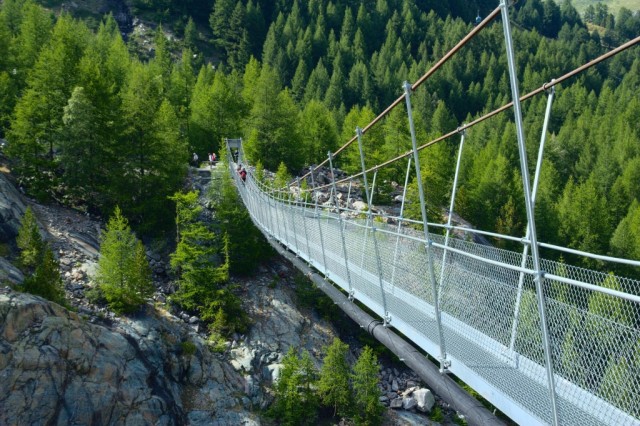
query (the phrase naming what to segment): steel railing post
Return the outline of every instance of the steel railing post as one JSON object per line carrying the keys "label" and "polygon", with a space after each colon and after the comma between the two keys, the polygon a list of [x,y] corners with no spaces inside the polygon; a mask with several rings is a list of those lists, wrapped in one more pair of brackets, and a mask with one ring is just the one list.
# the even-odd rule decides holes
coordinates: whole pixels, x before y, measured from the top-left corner
{"label": "steel railing post", "polygon": [[[298,256],[300,255],[300,251],[298,245],[297,231],[295,221],[295,216],[296,212],[291,199],[293,195],[290,189],[289,190],[289,195],[288,199],[289,201],[289,205],[288,207],[290,211],[291,215],[291,221],[293,233],[294,243],[297,257]],[[286,187],[289,188],[289,186]]]}
{"label": "steel railing post", "polygon": [[449,242],[451,227],[453,212],[454,214],[455,198],[456,194],[462,155],[466,135],[466,131],[462,129],[458,153],[453,185],[451,196],[449,212],[446,228],[445,242],[444,246],[440,278],[440,289],[443,283],[446,268],[447,250]]}
{"label": "steel railing post", "polygon": [[515,57],[510,25],[507,0],[501,0],[500,4],[503,22],[503,26],[513,104],[520,160],[521,171],[530,240],[530,244],[533,263],[533,269],[535,273],[534,280],[536,287],[537,299],[548,380],[552,422],[555,426],[559,424],[559,418],[556,399],[555,383],[549,334],[546,315],[545,299],[543,291],[544,274],[540,267],[540,262],[533,204],[531,200],[531,194],[527,161],[527,157],[518,86],[515,64]]}
{"label": "steel railing post", "polygon": [[347,253],[347,249],[343,225],[343,220],[342,216],[338,202],[337,195],[337,187],[335,181],[335,177],[333,165],[333,159],[331,151],[329,151],[328,156],[332,181],[333,195],[333,201],[337,211],[339,223],[343,252],[344,261],[349,291],[349,299],[353,301],[354,295],[354,291],[352,285],[350,274],[350,271]]}
{"label": "steel railing post", "polygon": [[[391,317],[389,313],[386,299],[386,295],[384,287],[381,262],[378,244],[377,245],[376,230],[374,224],[371,204],[369,204],[367,212],[368,212],[368,226],[371,227],[375,258],[376,258],[377,268],[382,301],[383,305],[384,314],[383,318],[385,327],[391,322]],[[367,178],[363,147],[362,136],[363,134],[361,129],[357,126],[356,131],[359,149],[363,178],[365,189],[365,196],[368,201],[372,200],[369,190]]]}
{"label": "steel railing post", "polygon": [[280,199],[279,203],[280,207],[280,211],[282,219],[282,223],[284,231],[284,239],[286,240],[286,244],[291,250],[292,246],[290,240],[290,231],[288,225],[287,227],[285,210],[287,206],[284,195],[282,190],[278,191]]}
{"label": "steel railing post", "polygon": [[[311,253],[307,228],[306,219],[306,214],[307,210],[306,205],[306,192],[305,194],[305,201],[303,207],[301,211],[302,216],[306,242],[307,250],[307,260],[311,260]],[[296,178],[298,189],[300,195],[302,194],[301,190],[300,179]]]}
{"label": "steel railing post", "polygon": [[277,217],[275,213],[276,212],[275,197],[275,193],[273,187],[271,187],[268,192],[269,202],[269,213],[270,219],[273,225],[274,237],[278,240],[280,240],[280,228],[278,220],[277,222]]}
{"label": "steel railing post", "polygon": [[315,181],[314,174],[315,168],[311,165],[310,174],[311,174],[312,186],[314,193],[315,203],[315,207],[314,216],[317,221],[318,226],[321,245],[323,264],[324,272],[325,277],[327,277],[329,272],[327,266],[325,250],[323,238],[322,227],[320,221],[320,217],[318,211],[318,196],[315,192]]}
{"label": "steel railing post", "polygon": [[[377,177],[377,170],[375,170],[374,175],[372,187],[372,191],[366,193],[367,202],[369,210],[373,204],[373,192],[375,189],[375,184]],[[368,228],[365,228],[365,237],[362,248],[361,253],[361,260],[360,267],[362,268],[364,267],[364,263],[366,251],[366,246],[368,238]]]}
{"label": "steel railing post", "polygon": [[411,167],[411,157],[409,157],[407,164],[407,169],[404,183],[402,199],[401,208],[399,213],[398,222],[396,242],[394,252],[393,264],[391,281],[392,289],[392,293],[395,289],[395,280],[396,266],[397,256],[399,248],[400,235],[402,227],[403,216],[406,198],[408,183]]}
{"label": "steel railing post", "polygon": [[[543,125],[534,178],[531,200],[533,207],[535,208],[538,187],[542,164],[544,148],[545,147],[547,131],[550,118],[551,110],[555,94],[555,87],[552,87],[549,92]],[[515,364],[516,360],[515,343],[520,311],[521,300],[524,283],[524,273],[520,273],[514,311],[514,317],[512,325],[511,338],[509,347],[509,351]],[[523,249],[523,253],[521,263],[521,267],[526,267],[529,247],[526,243]],[[530,235],[529,228],[527,227],[525,239],[528,242]]]}
{"label": "steel railing post", "polygon": [[419,154],[417,148],[417,143],[410,96],[411,96],[411,85],[405,81],[404,86],[405,97],[412,143],[413,155],[420,200],[421,214],[423,222],[423,228],[425,240],[425,246],[431,283],[436,323],[439,337],[440,360],[440,369],[443,373],[451,364],[446,358],[446,351],[444,335],[442,327],[441,314],[439,305],[438,286],[435,274],[432,250],[432,241],[429,234],[428,223],[424,193],[423,183],[422,183]]}

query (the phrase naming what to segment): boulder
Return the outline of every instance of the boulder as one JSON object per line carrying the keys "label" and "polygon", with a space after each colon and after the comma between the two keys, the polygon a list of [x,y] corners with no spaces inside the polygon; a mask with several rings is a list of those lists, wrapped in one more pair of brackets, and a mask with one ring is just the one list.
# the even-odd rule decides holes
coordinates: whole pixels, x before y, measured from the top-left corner
{"label": "boulder", "polygon": [[368,207],[367,203],[357,200],[359,201],[354,201],[352,205],[353,207],[353,209],[360,211],[364,211],[368,209]]}
{"label": "boulder", "polygon": [[395,398],[390,401],[389,407],[391,408],[398,409],[403,407],[403,399],[401,398]]}
{"label": "boulder", "polygon": [[408,397],[410,398],[403,398],[402,401],[402,408],[406,410],[410,410],[416,407],[417,405],[417,400],[412,397]]}
{"label": "boulder", "polygon": [[413,392],[413,397],[416,401],[418,410],[425,412],[430,412],[435,404],[435,398],[431,391],[425,388],[421,388]]}

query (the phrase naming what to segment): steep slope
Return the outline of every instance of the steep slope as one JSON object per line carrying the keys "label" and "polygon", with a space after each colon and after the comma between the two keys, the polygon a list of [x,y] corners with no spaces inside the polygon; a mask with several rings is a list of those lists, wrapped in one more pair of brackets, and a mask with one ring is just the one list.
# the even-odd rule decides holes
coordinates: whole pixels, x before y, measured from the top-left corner
{"label": "steep slope", "polygon": [[255,417],[245,409],[237,396],[244,391],[244,380],[228,364],[220,361],[206,347],[205,342],[180,323],[161,316],[152,307],[140,318],[120,319],[110,327],[89,323],[76,314],[38,297],[17,293],[5,287],[0,298],[0,424],[162,424],[166,425],[193,424],[259,424]]}

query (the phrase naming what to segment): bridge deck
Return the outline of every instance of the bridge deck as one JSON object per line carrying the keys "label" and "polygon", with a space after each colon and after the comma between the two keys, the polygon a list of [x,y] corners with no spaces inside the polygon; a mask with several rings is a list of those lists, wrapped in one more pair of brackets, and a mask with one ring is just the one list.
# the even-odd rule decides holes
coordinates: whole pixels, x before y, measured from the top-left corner
{"label": "bridge deck", "polygon": [[[511,269],[481,262],[457,253],[448,252],[443,262],[444,250],[434,246],[432,255],[438,288],[446,356],[451,363],[450,370],[511,418],[523,424],[551,424],[550,399],[533,287],[531,276],[524,274],[519,292],[520,273]],[[255,222],[292,251],[309,263],[380,316],[391,315],[390,324],[435,358],[439,358],[440,350],[433,297],[424,242],[408,229],[396,234],[394,227],[376,223],[378,231],[372,232],[362,220],[340,220],[338,215],[325,212],[316,215],[313,210],[301,208],[270,200],[248,197],[247,188],[243,185],[241,192]],[[556,373],[556,390],[561,424],[590,425],[612,424],[619,425],[640,424],[638,420],[602,398]],[[521,254],[453,239],[448,246],[498,262],[520,266]],[[550,304],[559,312],[552,319],[556,327],[566,332],[568,318],[577,313],[585,317],[591,314],[563,301],[551,300]],[[444,244],[444,236],[431,235],[435,243]],[[514,314],[520,292],[519,315]],[[617,333],[617,324],[608,329]]]}

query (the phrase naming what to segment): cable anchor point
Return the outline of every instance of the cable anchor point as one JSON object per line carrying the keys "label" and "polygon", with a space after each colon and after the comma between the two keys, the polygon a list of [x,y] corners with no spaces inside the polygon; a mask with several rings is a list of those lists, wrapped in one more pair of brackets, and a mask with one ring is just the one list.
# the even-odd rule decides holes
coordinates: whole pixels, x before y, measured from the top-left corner
{"label": "cable anchor point", "polygon": [[441,374],[448,373],[451,366],[451,362],[449,359],[445,358],[439,358],[440,364],[440,370],[439,370]]}
{"label": "cable anchor point", "polygon": [[386,328],[391,323],[392,319],[391,314],[390,316],[389,312],[386,312],[384,317],[384,321],[383,326]]}

